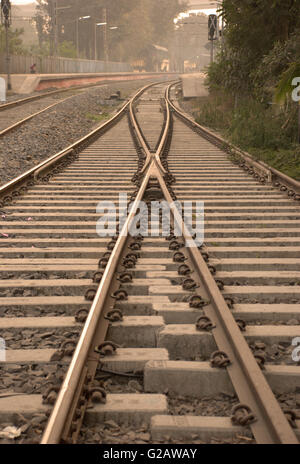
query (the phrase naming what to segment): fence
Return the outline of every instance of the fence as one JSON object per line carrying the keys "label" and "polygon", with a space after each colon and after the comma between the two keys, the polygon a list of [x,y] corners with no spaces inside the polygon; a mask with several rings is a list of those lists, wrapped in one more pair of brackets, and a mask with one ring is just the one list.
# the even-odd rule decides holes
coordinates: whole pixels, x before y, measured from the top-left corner
{"label": "fence", "polygon": [[[131,72],[132,68],[130,64],[125,63],[113,62],[96,61],[81,59],[77,59],[57,57],[25,56],[21,56],[11,55],[11,73],[16,74],[25,74],[30,73],[30,66],[35,63],[37,69],[37,73],[45,74],[58,73],[90,73],[113,72]],[[6,64],[5,55],[0,55],[0,74],[6,72]]]}

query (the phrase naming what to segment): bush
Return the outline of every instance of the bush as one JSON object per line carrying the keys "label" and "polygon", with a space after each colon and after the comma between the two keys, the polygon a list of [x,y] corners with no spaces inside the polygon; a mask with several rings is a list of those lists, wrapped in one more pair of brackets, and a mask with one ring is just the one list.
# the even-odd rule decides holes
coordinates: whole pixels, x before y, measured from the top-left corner
{"label": "bush", "polygon": [[232,99],[223,95],[215,95],[207,99],[200,108],[196,118],[198,123],[219,130],[234,144],[239,146],[243,149],[253,148],[270,149],[275,150],[292,148],[297,140],[297,105],[292,105],[288,113],[274,105],[270,105],[266,106],[254,100],[240,100],[236,108]]}
{"label": "bush", "polygon": [[236,108],[233,99],[225,95],[215,93],[201,102],[203,103],[198,106],[196,121],[200,124],[219,131],[227,139],[237,146],[253,155],[255,158],[261,160],[292,177],[300,181],[300,148],[297,142],[297,123],[298,105],[294,104],[290,106],[289,111],[285,111],[278,106],[272,105],[267,106],[253,100],[240,100]]}
{"label": "bush", "polygon": [[248,147],[277,150],[290,148],[296,142],[297,134],[297,121],[294,117],[284,131],[283,127],[286,121],[287,116],[283,111],[275,112],[273,107],[266,108],[261,104],[254,101],[247,103],[245,102],[233,115],[230,126],[227,131],[227,135],[231,138],[232,142],[246,148]]}

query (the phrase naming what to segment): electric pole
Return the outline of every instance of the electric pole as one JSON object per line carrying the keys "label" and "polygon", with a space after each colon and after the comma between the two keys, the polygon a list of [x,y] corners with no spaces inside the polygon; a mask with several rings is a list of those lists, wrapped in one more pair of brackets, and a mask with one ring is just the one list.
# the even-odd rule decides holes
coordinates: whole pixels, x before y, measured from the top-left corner
{"label": "electric pole", "polygon": [[6,48],[6,60],[7,82],[7,90],[11,90],[12,86],[11,85],[10,61],[10,49],[9,34],[9,30],[11,23],[11,7],[10,0],[1,0],[1,23],[4,24],[5,28]]}
{"label": "electric pole", "polygon": [[54,0],[51,0],[50,5],[49,3],[50,11],[50,16],[51,20],[50,27],[50,56],[52,56],[54,55],[55,43],[55,4]]}
{"label": "electric pole", "polygon": [[103,8],[103,14],[104,32],[104,49],[105,61],[107,65],[107,63],[109,58],[108,53],[108,45],[107,28],[107,8]]}
{"label": "electric pole", "polygon": [[54,56],[57,56],[59,51],[59,24],[58,26],[59,12],[62,10],[64,10],[72,8],[71,6],[59,7],[57,7],[57,1],[54,0],[52,4],[53,6],[52,14],[53,22],[53,34],[54,38],[53,40],[54,44],[54,48],[53,52]]}
{"label": "electric pole", "polygon": [[53,22],[54,34],[54,56],[57,56],[58,52],[58,27],[57,8],[57,3],[55,0],[54,3],[53,10],[54,14]]}

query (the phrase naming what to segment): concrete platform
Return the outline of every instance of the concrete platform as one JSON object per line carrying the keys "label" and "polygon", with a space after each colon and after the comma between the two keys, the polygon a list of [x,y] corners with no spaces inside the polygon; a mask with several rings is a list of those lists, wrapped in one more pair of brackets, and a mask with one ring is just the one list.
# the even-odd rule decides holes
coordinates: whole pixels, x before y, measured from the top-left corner
{"label": "concrete platform", "polygon": [[[15,74],[11,76],[12,91],[18,94],[29,94],[35,91],[38,86],[40,82],[40,78],[39,75],[33,75],[29,74],[27,75],[19,74]],[[7,79],[5,75],[1,74],[0,77],[4,78],[5,80]]]}
{"label": "concrete platform", "polygon": [[[13,93],[22,94],[29,94],[38,91],[54,88],[58,89],[97,83],[99,82],[122,81],[145,80],[145,79],[171,76],[172,77],[176,75],[173,73],[128,73],[91,73],[57,74],[13,74],[11,77]],[[6,75],[0,73],[0,77],[3,77],[6,81]]]}

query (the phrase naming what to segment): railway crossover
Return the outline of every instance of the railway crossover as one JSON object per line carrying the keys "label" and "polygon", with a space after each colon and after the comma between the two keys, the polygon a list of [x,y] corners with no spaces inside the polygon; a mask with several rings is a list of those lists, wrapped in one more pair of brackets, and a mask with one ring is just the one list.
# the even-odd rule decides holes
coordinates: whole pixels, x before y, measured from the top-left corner
{"label": "railway crossover", "polygon": [[[126,436],[139,443],[202,442],[298,443],[300,421],[299,370],[294,342],[300,335],[299,255],[300,185],[227,144],[215,134],[199,126],[178,108],[176,100],[176,83],[155,83],[140,90],[113,118],[84,138],[0,189],[1,221],[0,264],[0,334],[6,346],[5,359],[0,361],[0,422],[14,426],[17,442],[71,443],[91,441],[109,443],[111,427],[116,436]],[[98,236],[96,226],[108,203],[117,205],[115,212],[108,212],[108,220],[118,218],[122,208],[131,204],[128,215],[109,236]],[[153,202],[165,202],[170,211],[170,230],[163,237],[163,217],[150,215]],[[204,243],[194,235],[199,218],[204,221]],[[194,212],[191,204],[196,201],[204,202],[205,214]],[[156,234],[146,234],[151,218]],[[179,207],[184,201],[188,214],[183,215]],[[128,196],[120,203],[120,194]],[[132,236],[133,227],[139,232]]]}

